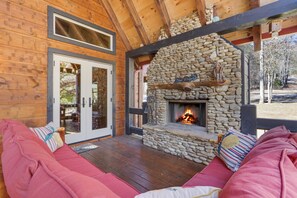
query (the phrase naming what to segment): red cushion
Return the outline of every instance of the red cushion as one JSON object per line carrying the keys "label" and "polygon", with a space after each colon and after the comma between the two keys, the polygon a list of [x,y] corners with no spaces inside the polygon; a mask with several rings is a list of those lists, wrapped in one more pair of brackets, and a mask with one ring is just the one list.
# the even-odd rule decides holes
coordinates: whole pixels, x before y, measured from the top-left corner
{"label": "red cushion", "polygon": [[94,178],[101,182],[107,187],[120,197],[127,198],[133,198],[140,193],[134,188],[134,187],[122,180],[118,178],[114,175],[111,173],[107,173],[107,174],[100,176]]}
{"label": "red cushion", "polygon": [[259,155],[266,153],[271,153],[284,150],[285,149],[293,149],[297,148],[297,144],[293,137],[295,136],[284,128],[286,127],[277,127],[271,130],[270,130],[261,137],[257,142],[254,148],[250,151],[241,164],[241,166],[248,162],[250,160],[258,156]]}
{"label": "red cushion", "polygon": [[273,128],[263,134],[257,141],[256,145],[263,143],[263,142],[268,141],[275,138],[284,138],[284,140],[288,138],[289,138],[290,134],[291,135],[290,131],[287,130],[285,126],[280,126]]}
{"label": "red cushion", "polygon": [[118,197],[117,195],[96,179],[71,171],[66,168],[62,166],[56,161],[46,162],[40,161],[38,168],[31,180],[27,195],[27,197],[35,198],[44,197],[42,198],[61,197],[75,197],[86,198],[95,197],[110,198],[114,198]]}
{"label": "red cushion", "polygon": [[[227,197],[229,198],[242,196],[247,197],[294,197],[296,194],[297,185],[296,181],[297,175],[297,170],[292,161],[296,162],[297,144],[291,136],[293,134],[288,134],[286,130],[282,127],[279,127],[274,129],[260,139],[256,145],[246,157],[238,171],[232,176],[223,189],[221,193],[221,197]],[[282,130],[285,134],[280,134]],[[280,196],[285,194],[287,196]],[[275,135],[279,133],[279,136]]]}
{"label": "red cushion", "polygon": [[15,136],[11,137],[11,133],[5,132],[3,138],[3,145],[2,162],[3,172],[5,183],[8,193],[12,197],[25,197],[30,182],[33,174],[35,173],[38,167],[38,160],[55,160],[54,157],[47,152],[35,141],[31,139],[26,139],[21,136]]}
{"label": "red cushion", "polygon": [[72,150],[74,149],[70,149],[72,148],[66,144],[64,144],[64,145],[53,153],[53,154],[55,157],[57,161],[68,159],[70,159],[75,158],[81,156]]}
{"label": "red cushion", "polygon": [[212,186],[216,187],[223,188],[226,183],[232,175],[234,173],[229,169],[228,169],[224,163],[217,157],[215,157],[210,163],[210,164],[203,169],[200,173],[198,173],[192,177],[189,181],[184,184],[183,187],[202,186]]}
{"label": "red cushion", "polygon": [[[0,123],[0,132],[7,135],[7,139],[11,138],[15,136],[22,137],[25,139],[34,141],[40,145],[43,149],[51,155],[54,156],[50,150],[45,143],[41,140],[25,125],[21,122],[14,120],[2,120]],[[4,141],[3,143],[5,143]]]}

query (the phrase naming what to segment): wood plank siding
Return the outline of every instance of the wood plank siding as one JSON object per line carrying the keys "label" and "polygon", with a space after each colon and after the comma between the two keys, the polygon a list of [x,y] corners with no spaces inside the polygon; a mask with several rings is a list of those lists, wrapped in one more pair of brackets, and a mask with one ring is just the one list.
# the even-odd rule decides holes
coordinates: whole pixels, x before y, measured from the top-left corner
{"label": "wood plank siding", "polygon": [[[116,96],[115,100],[116,134],[120,135],[124,133],[125,90],[125,55],[126,49],[114,26],[102,5],[96,0],[74,0],[70,1],[60,0],[32,0],[28,1],[16,0],[0,0],[0,93],[0,119],[10,118],[20,120],[31,126],[40,126],[46,124],[47,114],[47,58],[48,48],[55,48],[71,52],[99,58],[106,60],[115,62],[116,74],[115,80]],[[77,46],[54,40],[48,38],[47,33],[47,7],[50,6],[117,33],[116,34],[116,55],[109,54]]]}
{"label": "wood plank siding", "polygon": [[112,138],[97,142],[92,142],[98,146],[98,148],[81,154],[81,156],[85,158],[99,168],[105,172],[110,172],[129,183],[141,192],[145,192],[149,190],[153,190],[173,186],[181,186],[193,176],[204,168],[204,165],[200,164],[165,153],[148,147],[143,145],[141,140],[130,136],[119,136],[121,137]]}

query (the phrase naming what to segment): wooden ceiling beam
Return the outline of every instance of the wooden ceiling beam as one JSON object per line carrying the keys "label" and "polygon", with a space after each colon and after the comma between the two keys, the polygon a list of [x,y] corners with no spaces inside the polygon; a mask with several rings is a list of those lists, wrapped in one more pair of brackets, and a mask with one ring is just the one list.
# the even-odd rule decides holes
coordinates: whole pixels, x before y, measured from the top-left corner
{"label": "wooden ceiling beam", "polygon": [[253,9],[237,15],[203,26],[181,34],[177,35],[173,37],[161,40],[146,46],[141,47],[127,52],[126,55],[129,58],[137,57],[143,55],[156,53],[160,48],[192,39],[213,33],[224,34],[232,32],[239,30],[246,29],[258,25],[266,23],[274,19],[279,18],[279,19],[297,15],[297,0],[288,0],[284,1],[277,1],[258,8]]}
{"label": "wooden ceiling beam", "polygon": [[123,1],[127,8],[134,24],[139,35],[143,44],[146,45],[150,44],[150,41],[148,36],[145,30],[138,13],[132,1],[133,0],[123,0]]}
{"label": "wooden ceiling beam", "polygon": [[202,26],[206,25],[206,9],[205,0],[196,0],[196,4],[198,15],[200,22],[200,23]]}
{"label": "wooden ceiling beam", "polygon": [[171,37],[170,26],[171,26],[171,22],[170,17],[167,10],[164,0],[155,0],[155,3],[162,20],[164,25],[165,31],[168,37]]}
{"label": "wooden ceiling beam", "polygon": [[[279,32],[279,36],[286,35],[290,34],[297,33],[297,25],[294,26],[286,28],[284,28]],[[244,38],[231,41],[234,45],[239,45],[251,42],[253,42],[253,36],[245,38]],[[272,37],[271,33],[269,32],[267,32],[262,34],[262,39],[268,39]]]}
{"label": "wooden ceiling beam", "polygon": [[106,11],[118,32],[127,50],[132,50],[132,47],[128,39],[119,22],[110,4],[108,0],[99,0],[104,7]]}
{"label": "wooden ceiling beam", "polygon": [[[252,33],[254,45],[254,51],[256,52],[262,50],[262,29],[261,25],[257,25],[252,28]],[[262,0],[250,0],[250,8],[253,9],[261,6],[261,2],[260,1]]]}
{"label": "wooden ceiling beam", "polygon": [[252,29],[252,31],[254,46],[254,51],[256,52],[262,50],[262,29],[261,25],[256,25],[258,26],[254,26]]}

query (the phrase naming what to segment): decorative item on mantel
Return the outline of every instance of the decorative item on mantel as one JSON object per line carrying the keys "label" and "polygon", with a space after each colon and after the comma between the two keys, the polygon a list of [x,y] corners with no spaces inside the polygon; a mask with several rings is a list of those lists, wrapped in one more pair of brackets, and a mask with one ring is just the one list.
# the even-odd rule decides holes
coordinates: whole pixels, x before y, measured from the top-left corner
{"label": "decorative item on mantel", "polygon": [[213,70],[214,78],[217,82],[224,82],[224,77],[223,68],[219,62],[217,62]]}
{"label": "decorative item on mantel", "polygon": [[[169,84],[156,84],[148,85],[148,88],[152,90],[155,89],[173,89],[185,91],[191,91],[193,87],[194,88],[202,86],[221,86],[228,85],[231,83],[229,79],[220,80],[215,79],[215,80],[200,81],[190,82],[184,82]],[[220,74],[221,79],[223,75],[224,74]],[[222,70],[221,71],[222,73]]]}

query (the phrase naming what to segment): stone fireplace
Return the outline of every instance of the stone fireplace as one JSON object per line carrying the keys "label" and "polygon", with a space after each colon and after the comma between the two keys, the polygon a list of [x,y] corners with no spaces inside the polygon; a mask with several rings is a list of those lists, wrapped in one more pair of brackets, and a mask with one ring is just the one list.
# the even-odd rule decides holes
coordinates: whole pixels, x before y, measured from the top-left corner
{"label": "stone fireplace", "polygon": [[[216,34],[212,34],[165,47],[160,49],[152,61],[148,69],[148,124],[144,125],[143,141],[145,145],[201,163],[208,164],[214,156],[215,141],[217,137],[217,133],[224,132],[231,127],[240,129],[241,82],[241,51],[236,48]],[[193,21],[197,21],[197,15],[193,15]],[[182,21],[178,21],[182,27],[186,24]],[[178,30],[176,23],[174,27]]]}

